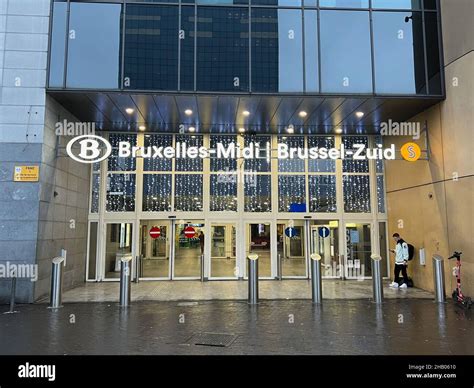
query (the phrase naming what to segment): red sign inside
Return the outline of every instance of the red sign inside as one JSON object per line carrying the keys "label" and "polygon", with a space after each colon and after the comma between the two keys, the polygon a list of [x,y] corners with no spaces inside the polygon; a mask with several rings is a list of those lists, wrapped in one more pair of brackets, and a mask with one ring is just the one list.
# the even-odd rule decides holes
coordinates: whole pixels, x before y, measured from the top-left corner
{"label": "red sign inside", "polygon": [[189,226],[184,229],[184,233],[185,237],[189,238],[193,238],[195,236],[195,232],[196,233],[194,228],[190,226]]}
{"label": "red sign inside", "polygon": [[152,227],[149,232],[150,237],[154,239],[159,238],[161,234],[161,231],[159,227]]}

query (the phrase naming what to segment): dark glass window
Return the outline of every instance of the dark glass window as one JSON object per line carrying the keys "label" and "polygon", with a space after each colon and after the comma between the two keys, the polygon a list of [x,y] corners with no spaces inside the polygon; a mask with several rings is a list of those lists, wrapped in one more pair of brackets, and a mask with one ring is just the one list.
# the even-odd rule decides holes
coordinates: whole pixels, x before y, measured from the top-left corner
{"label": "dark glass window", "polygon": [[372,7],[375,8],[398,9],[421,9],[421,0],[372,0]]}
{"label": "dark glass window", "polygon": [[252,9],[252,91],[263,92],[294,92],[303,90],[302,19],[301,10],[281,9]]}
{"label": "dark glass window", "polygon": [[373,12],[374,49],[375,61],[375,77],[376,93],[382,93],[416,94],[426,93],[425,64],[424,59],[422,18],[420,12]]}
{"label": "dark glass window", "polygon": [[429,94],[442,95],[441,78],[440,52],[438,33],[437,13],[427,12],[425,14],[426,42],[426,47],[428,70]]}
{"label": "dark glass window", "polygon": [[180,38],[180,90],[189,91],[194,90],[194,65],[195,43],[195,7],[181,7],[181,30],[180,34],[184,34]]}
{"label": "dark glass window", "polygon": [[330,7],[351,8],[368,8],[369,6],[369,0],[320,0],[320,6],[323,7]]}
{"label": "dark glass window", "polygon": [[67,3],[60,2],[62,3],[55,2],[54,4],[51,40],[51,47],[49,75],[49,86],[56,87],[63,87],[64,69],[66,34],[67,23],[66,19],[67,11]]}
{"label": "dark glass window", "polygon": [[252,5],[264,5],[283,6],[301,6],[301,0],[252,0]]}
{"label": "dark glass window", "polygon": [[322,92],[341,93],[372,93],[372,86],[371,54],[369,12],[363,11],[344,11],[322,10],[320,14],[321,32],[321,75]]}
{"label": "dark glass window", "polygon": [[125,32],[124,87],[134,89],[171,90],[177,90],[178,70],[178,14],[179,8],[175,6],[141,5],[128,5],[126,12]]}
{"label": "dark glass window", "polygon": [[78,88],[90,88],[113,89],[118,88],[119,84],[121,17],[121,5],[117,4],[85,3],[70,3],[69,35],[68,46],[67,87]]}
{"label": "dark glass window", "polygon": [[318,47],[317,10],[306,10],[304,13],[304,31],[305,53],[305,88],[306,92],[319,92],[319,80]]}
{"label": "dark glass window", "polygon": [[197,62],[197,90],[202,91],[249,91],[249,41],[248,8],[211,7],[198,7]]}

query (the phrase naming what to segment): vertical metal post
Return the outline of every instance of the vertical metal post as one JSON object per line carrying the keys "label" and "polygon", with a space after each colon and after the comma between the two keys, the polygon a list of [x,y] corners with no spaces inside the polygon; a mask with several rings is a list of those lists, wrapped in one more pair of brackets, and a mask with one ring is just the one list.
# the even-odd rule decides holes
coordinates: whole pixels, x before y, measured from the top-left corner
{"label": "vertical metal post", "polygon": [[204,264],[204,254],[201,254],[200,258],[201,262],[200,260],[201,268],[201,282],[204,282],[205,281]]}
{"label": "vertical metal post", "polygon": [[433,265],[433,276],[434,284],[435,298],[435,302],[444,303],[446,299],[445,296],[444,270],[444,261],[442,256],[438,255],[433,255],[432,261]]}
{"label": "vertical metal post", "polygon": [[277,258],[278,262],[277,261],[278,267],[278,280],[282,280],[282,275],[283,277],[282,270],[282,255],[279,253]]}
{"label": "vertical metal post", "polygon": [[11,288],[10,303],[10,307],[9,311],[8,311],[3,314],[11,314],[18,313],[18,311],[15,311],[16,288],[16,273],[12,274],[11,275]]}
{"label": "vertical metal post", "polygon": [[373,298],[375,303],[380,304],[383,302],[383,285],[382,280],[381,263],[382,257],[378,254],[372,254],[371,257],[372,271],[373,293]]}
{"label": "vertical metal post", "polygon": [[135,277],[134,282],[138,284],[139,282],[140,274],[141,260],[141,256],[139,255],[137,255],[135,261]]}
{"label": "vertical metal post", "polygon": [[310,255],[311,261],[311,280],[312,298],[312,302],[318,304],[322,304],[322,283],[321,260],[321,255],[314,253]]}
{"label": "vertical metal post", "polygon": [[62,307],[62,283],[63,275],[64,257],[57,257],[52,260],[51,290],[50,297],[50,304],[49,308],[53,308],[54,309]]}
{"label": "vertical metal post", "polygon": [[130,305],[131,297],[131,263],[132,259],[129,257],[125,257],[121,259],[120,284],[120,307],[127,307]]}
{"label": "vertical metal post", "polygon": [[247,260],[248,258],[248,304],[258,304],[258,297],[259,299],[258,290],[258,254],[249,254]]}

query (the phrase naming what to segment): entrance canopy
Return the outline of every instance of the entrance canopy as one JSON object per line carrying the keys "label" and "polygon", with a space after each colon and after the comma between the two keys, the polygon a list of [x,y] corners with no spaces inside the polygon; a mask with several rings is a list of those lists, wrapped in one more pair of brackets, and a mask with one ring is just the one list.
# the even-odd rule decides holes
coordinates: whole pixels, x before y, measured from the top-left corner
{"label": "entrance canopy", "polygon": [[96,130],[137,132],[138,131],[175,133],[189,130],[201,133],[235,133],[239,131],[262,133],[286,133],[288,126],[294,126],[294,133],[315,134],[343,133],[348,134],[375,134],[379,132],[380,124],[388,121],[403,122],[432,106],[440,102],[442,98],[421,97],[407,98],[360,96],[313,96],[277,95],[175,94],[139,94],[112,92],[59,91],[49,90],[49,94],[82,122],[95,122]]}

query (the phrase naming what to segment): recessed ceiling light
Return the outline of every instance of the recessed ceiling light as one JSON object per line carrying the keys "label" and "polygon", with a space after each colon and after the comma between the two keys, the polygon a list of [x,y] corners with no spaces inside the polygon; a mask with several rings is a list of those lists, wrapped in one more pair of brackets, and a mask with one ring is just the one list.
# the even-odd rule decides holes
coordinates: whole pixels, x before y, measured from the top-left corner
{"label": "recessed ceiling light", "polygon": [[286,128],[286,132],[290,134],[293,134],[294,132],[294,127],[291,125],[290,125]]}
{"label": "recessed ceiling light", "polygon": [[140,131],[145,131],[146,130],[146,126],[144,125],[140,125],[139,128]]}
{"label": "recessed ceiling light", "polygon": [[307,116],[307,112],[305,111],[300,111],[299,114],[299,116],[303,118]]}
{"label": "recessed ceiling light", "polygon": [[247,117],[248,116],[250,115],[250,112],[246,110],[242,112],[243,115]]}
{"label": "recessed ceiling light", "polygon": [[132,108],[126,108],[126,113],[129,114],[133,114],[134,113],[134,109]]}
{"label": "recessed ceiling light", "polygon": [[336,134],[341,134],[343,132],[342,128],[337,128],[335,131]]}
{"label": "recessed ceiling light", "polygon": [[185,114],[189,116],[192,115],[193,111],[190,109],[186,109],[185,112]]}
{"label": "recessed ceiling light", "polygon": [[356,111],[356,115],[358,118],[362,118],[364,116],[364,112],[358,111],[357,113]]}
{"label": "recessed ceiling light", "polygon": [[245,128],[241,127],[237,130],[241,133],[244,133],[245,132]]}
{"label": "recessed ceiling light", "polygon": [[188,131],[191,132],[195,132],[196,128],[195,130],[195,127],[192,126],[188,128]]}

